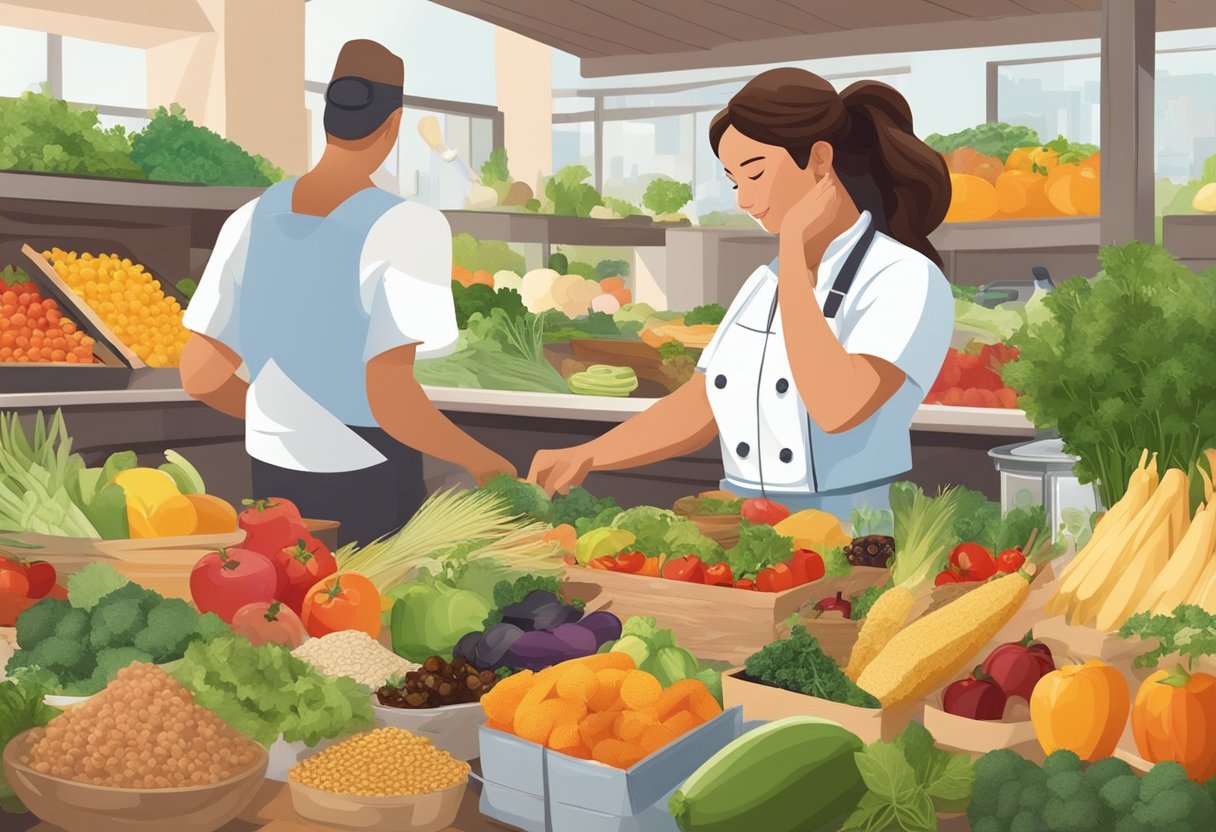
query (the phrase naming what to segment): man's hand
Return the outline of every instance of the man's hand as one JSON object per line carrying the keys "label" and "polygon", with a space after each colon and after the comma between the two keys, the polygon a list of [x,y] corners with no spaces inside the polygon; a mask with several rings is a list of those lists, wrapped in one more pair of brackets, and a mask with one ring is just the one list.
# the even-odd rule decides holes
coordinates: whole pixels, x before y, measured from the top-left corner
{"label": "man's hand", "polygon": [[550,497],[555,493],[565,494],[570,488],[581,484],[594,467],[594,454],[585,444],[564,449],[538,451],[534,458],[528,479],[541,487]]}
{"label": "man's hand", "polygon": [[485,453],[481,454],[464,466],[479,486],[485,485],[492,478],[500,474],[507,474],[513,477],[518,477],[518,472],[514,465],[497,453],[485,449]]}

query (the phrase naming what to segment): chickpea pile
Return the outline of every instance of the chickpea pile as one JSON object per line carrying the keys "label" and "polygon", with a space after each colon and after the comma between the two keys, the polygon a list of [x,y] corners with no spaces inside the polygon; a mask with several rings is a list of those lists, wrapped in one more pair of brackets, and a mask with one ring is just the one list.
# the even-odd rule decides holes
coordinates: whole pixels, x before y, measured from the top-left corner
{"label": "chickpea pile", "polygon": [[435,748],[430,740],[396,728],[386,727],[357,735],[297,764],[289,772],[289,779],[293,782],[326,792],[363,797],[390,797],[419,795],[445,790],[465,782],[470,769],[468,765]]}
{"label": "chickpea pile", "polygon": [[151,367],[178,367],[180,351],[190,336],[182,323],[183,310],[176,299],[165,294],[159,282],[139,264],[107,254],[97,256],[87,253],[79,255],[56,248],[42,253],[58,274],[102,319],[118,338]]}
{"label": "chickpea pile", "polygon": [[250,768],[260,756],[253,741],[229,727],[213,713],[193,703],[192,694],[156,666],[136,662],[121,671],[104,691],[50,721],[40,732],[20,761],[37,772],[59,778],[93,785],[131,789],[165,789],[210,785],[226,781]]}

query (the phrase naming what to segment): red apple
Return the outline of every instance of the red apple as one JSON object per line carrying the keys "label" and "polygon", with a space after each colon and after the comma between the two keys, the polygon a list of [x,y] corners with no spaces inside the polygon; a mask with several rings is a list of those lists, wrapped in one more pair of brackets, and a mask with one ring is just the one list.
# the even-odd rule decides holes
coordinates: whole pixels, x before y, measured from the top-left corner
{"label": "red apple", "polygon": [[1041,678],[1055,669],[1053,657],[1047,646],[1034,640],[1029,632],[1022,641],[997,646],[983,663],[982,670],[998,684],[1008,697],[1019,697],[1028,701],[1035,686]]}
{"label": "red apple", "polygon": [[277,572],[270,559],[256,552],[245,549],[231,548],[208,553],[195,564],[190,577],[191,594],[197,608],[204,613],[213,612],[230,624],[237,610],[249,603],[273,601],[278,583]]}
{"label": "red apple", "polygon": [[1007,696],[1000,686],[980,668],[976,668],[969,677],[956,681],[947,687],[943,694],[943,709],[946,713],[971,719],[993,721],[1002,719],[1007,701]]}

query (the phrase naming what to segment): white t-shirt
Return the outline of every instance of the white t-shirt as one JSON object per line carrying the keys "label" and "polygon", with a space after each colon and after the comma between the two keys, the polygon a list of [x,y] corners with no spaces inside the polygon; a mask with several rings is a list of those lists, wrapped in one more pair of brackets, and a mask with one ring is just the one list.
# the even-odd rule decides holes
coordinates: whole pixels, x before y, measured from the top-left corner
{"label": "white t-shirt", "polygon": [[[400,345],[416,343],[418,358],[437,357],[451,353],[459,336],[451,290],[452,234],[446,218],[437,210],[415,202],[404,202],[388,210],[372,227],[365,239],[360,259],[360,296],[368,316],[366,361]],[[295,385],[272,361],[251,383],[247,404],[247,451],[257,459],[294,470],[321,472],[356,470],[383,462],[385,458]],[[223,226],[198,287],[184,315],[186,328],[228,344],[235,317],[233,303],[244,272],[257,199],[234,212]]]}

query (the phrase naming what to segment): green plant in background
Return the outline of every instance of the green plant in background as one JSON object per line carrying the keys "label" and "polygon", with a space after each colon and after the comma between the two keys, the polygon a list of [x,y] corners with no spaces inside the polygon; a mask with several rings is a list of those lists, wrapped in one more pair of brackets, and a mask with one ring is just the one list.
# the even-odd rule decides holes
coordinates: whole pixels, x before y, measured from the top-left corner
{"label": "green plant in background", "polygon": [[250,154],[237,144],[189,120],[180,106],[174,105],[169,109],[159,108],[149,124],[132,138],[131,157],[153,180],[229,186],[265,187],[282,178],[282,173],[265,159]]}
{"label": "green plant in background", "polygon": [[603,197],[604,206],[608,208],[618,217],[626,218],[633,216],[645,216],[645,212],[637,206],[623,199],[612,197]]}
{"label": "green plant in background", "polygon": [[648,186],[643,197],[643,205],[657,216],[673,215],[677,213],[693,199],[693,192],[690,184],[678,182],[668,178],[658,178],[651,182]]}
{"label": "green plant in background", "polygon": [[630,265],[626,260],[606,259],[600,261],[595,268],[595,278],[599,280],[614,276],[627,277],[630,275]]}
{"label": "green plant in background", "polygon": [[131,159],[131,142],[121,126],[102,128],[96,110],[78,108],[44,93],[27,92],[14,99],[0,99],[0,158],[0,169],[131,179],[146,179],[145,171]]}
{"label": "green plant in background", "polygon": [[934,133],[924,138],[925,143],[942,154],[947,154],[964,147],[972,148],[982,154],[995,157],[1004,163],[1012,151],[1019,147],[1038,147],[1042,145],[1038,134],[1032,128],[998,122],[980,125],[947,135]]}
{"label": "green plant in background", "polygon": [[507,152],[504,148],[495,148],[481,167],[480,173],[483,184],[490,186],[501,183],[511,183],[511,177],[509,172]]}
{"label": "green plant in background", "polygon": [[463,233],[453,236],[453,263],[471,271],[484,270],[493,274],[503,270],[512,271],[522,276],[526,272],[524,256],[512,250],[506,242],[481,240],[467,233]]}
{"label": "green plant in background", "polygon": [[561,216],[589,217],[593,208],[603,205],[602,197],[594,187],[585,181],[591,177],[591,171],[584,165],[570,165],[560,169],[545,183],[545,195],[552,204],[554,214]]}
{"label": "green plant in background", "polygon": [[1194,469],[1203,451],[1216,439],[1216,374],[1211,372],[1211,356],[1216,353],[1216,269],[1197,276],[1161,247],[1136,241],[1123,246],[1100,249],[1101,272],[1091,281],[1075,277],[1045,296],[1043,303],[1049,316],[1022,329],[1011,339],[1021,356],[1003,368],[1005,382],[1026,394],[1019,400],[1038,429],[1058,429],[1066,451],[1080,458],[1075,470],[1082,482],[1098,481],[1102,502],[1110,507],[1123,496],[1127,481],[1144,448],[1159,455],[1161,468],[1180,467],[1192,475],[1192,505],[1202,498],[1202,481]]}

